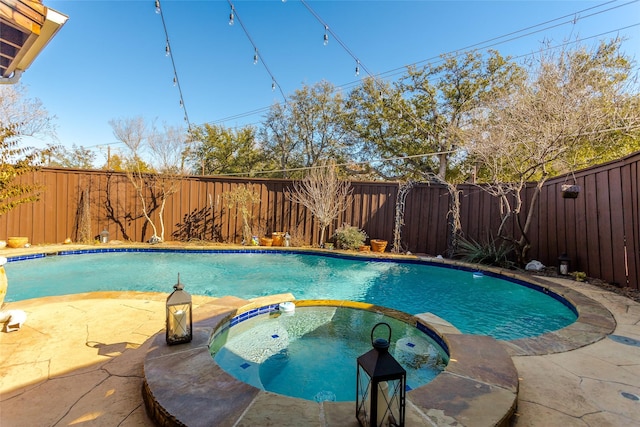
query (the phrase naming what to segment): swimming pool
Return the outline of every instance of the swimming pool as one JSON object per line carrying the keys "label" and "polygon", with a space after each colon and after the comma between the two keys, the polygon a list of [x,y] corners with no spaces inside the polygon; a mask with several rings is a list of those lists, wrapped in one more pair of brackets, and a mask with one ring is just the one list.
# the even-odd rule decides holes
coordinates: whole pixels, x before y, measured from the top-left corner
{"label": "swimming pool", "polygon": [[233,295],[244,299],[290,292],[298,299],[330,299],[366,302],[399,310],[411,314],[430,312],[450,322],[463,333],[482,334],[506,340],[535,336],[565,327],[576,320],[576,313],[564,302],[531,288],[527,283],[510,279],[504,280],[487,273],[475,278],[472,271],[423,262],[341,256],[331,253],[308,254],[291,251],[212,250],[204,251],[144,250],[133,249],[109,251],[73,252],[68,256],[49,256],[18,262],[11,260],[6,266],[9,285],[6,301],[14,301],[45,296],[106,290],[132,290],[170,293],[179,273],[186,290],[192,294],[215,296]]}

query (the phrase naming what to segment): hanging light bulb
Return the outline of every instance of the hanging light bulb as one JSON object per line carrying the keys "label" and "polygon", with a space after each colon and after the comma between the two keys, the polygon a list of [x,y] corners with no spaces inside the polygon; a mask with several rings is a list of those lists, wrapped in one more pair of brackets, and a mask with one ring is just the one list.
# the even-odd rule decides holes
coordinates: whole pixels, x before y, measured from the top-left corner
{"label": "hanging light bulb", "polygon": [[234,9],[232,5],[231,7],[231,11],[229,17],[229,25],[232,26],[234,25]]}
{"label": "hanging light bulb", "polygon": [[184,106],[182,98],[181,98],[179,102],[181,108],[184,108]]}
{"label": "hanging light bulb", "polygon": [[160,4],[159,0],[155,0],[155,12],[156,14],[160,14],[161,13]]}
{"label": "hanging light bulb", "polygon": [[168,42],[167,43],[165,48],[165,52],[167,57],[170,56],[171,52],[170,53],[170,48]]}
{"label": "hanging light bulb", "polygon": [[276,85],[275,80],[272,80],[272,87],[271,85],[272,91],[275,91]]}
{"label": "hanging light bulb", "polygon": [[323,44],[326,46],[328,44],[329,40],[328,33],[327,34],[328,28],[329,27],[325,25],[325,29],[324,38]]}
{"label": "hanging light bulb", "polygon": [[359,76],[360,72],[360,68],[359,66],[360,64],[358,59],[357,62],[355,70],[355,76]]}
{"label": "hanging light bulb", "polygon": [[254,65],[258,63],[258,52],[257,48],[255,48],[253,60]]}
{"label": "hanging light bulb", "polygon": [[176,86],[177,84],[177,78],[175,75],[173,78],[173,86]]}

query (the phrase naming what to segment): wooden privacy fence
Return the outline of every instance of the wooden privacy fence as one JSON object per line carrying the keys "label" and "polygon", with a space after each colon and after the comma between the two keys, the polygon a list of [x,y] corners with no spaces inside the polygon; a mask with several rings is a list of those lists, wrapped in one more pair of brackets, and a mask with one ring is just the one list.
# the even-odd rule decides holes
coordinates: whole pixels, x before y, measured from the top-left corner
{"label": "wooden privacy fence", "polygon": [[[640,152],[627,158],[548,181],[542,189],[529,235],[531,240],[530,258],[555,266],[560,254],[567,253],[572,261],[572,269],[623,286],[638,288],[640,273]],[[38,202],[22,205],[0,217],[0,237],[27,236],[32,244],[60,243],[67,237],[77,241],[82,206],[90,206],[90,229],[96,237],[105,228],[113,239],[145,242],[151,237],[152,231],[142,214],[141,205],[134,188],[123,173],[46,168],[24,178],[25,182],[40,183],[46,188]],[[224,195],[241,185],[249,185],[259,196],[259,203],[252,206],[253,234],[269,234],[273,232],[290,232],[298,245],[311,245],[319,240],[319,225],[306,208],[290,201],[288,195],[294,183],[288,180],[190,176],[181,181],[179,191],[167,200],[164,217],[166,240],[200,239],[230,243],[242,243],[242,220],[236,209],[229,208]],[[444,186],[420,184],[412,188],[406,199],[402,243],[405,250],[433,255],[446,254],[450,195]],[[393,241],[396,198],[399,188],[397,183],[379,182],[352,182],[353,196],[347,210],[330,227],[327,236],[331,236],[335,228],[345,223],[364,229],[369,237]],[[466,236],[481,242],[496,231],[500,222],[500,206],[497,200],[477,186],[461,185],[461,227]],[[577,199],[562,199],[560,189],[562,184],[575,182],[582,190]],[[532,186],[526,190],[524,213],[533,193]],[[157,206],[153,209],[152,218],[159,224]],[[512,232],[517,236],[515,225],[510,223]]]}

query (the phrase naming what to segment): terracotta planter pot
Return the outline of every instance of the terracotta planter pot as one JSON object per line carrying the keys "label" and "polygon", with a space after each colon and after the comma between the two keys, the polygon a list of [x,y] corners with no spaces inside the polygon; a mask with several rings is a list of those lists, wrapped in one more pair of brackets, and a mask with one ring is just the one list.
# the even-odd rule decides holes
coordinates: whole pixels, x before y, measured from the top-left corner
{"label": "terracotta planter pot", "polygon": [[28,242],[28,237],[8,237],[7,242],[7,246],[11,248],[23,248]]}
{"label": "terracotta planter pot", "polygon": [[373,252],[384,252],[386,248],[388,242],[385,240],[371,239],[373,240],[370,240],[371,247]]}
{"label": "terracotta planter pot", "polygon": [[272,241],[272,246],[283,246],[283,243],[284,233],[280,232],[273,232],[272,235],[273,243]]}
{"label": "terracotta planter pot", "polygon": [[371,248],[369,245],[363,245],[359,247],[359,251],[362,252],[369,252]]}
{"label": "terracotta planter pot", "polygon": [[273,244],[273,240],[272,238],[262,237],[260,239],[260,246],[272,246]]}

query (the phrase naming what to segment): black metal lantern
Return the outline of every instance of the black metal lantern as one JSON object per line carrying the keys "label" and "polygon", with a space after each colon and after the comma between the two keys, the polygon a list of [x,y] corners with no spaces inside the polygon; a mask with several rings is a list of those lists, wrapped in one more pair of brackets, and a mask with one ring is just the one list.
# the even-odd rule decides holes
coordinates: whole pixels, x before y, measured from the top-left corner
{"label": "black metal lantern", "polygon": [[184,287],[180,282],[180,278],[178,273],[178,281],[174,286],[174,292],[167,298],[166,307],[166,341],[168,345],[171,345],[190,342],[192,339],[192,300],[191,295],[184,291]]}
{"label": "black metal lantern", "polygon": [[571,260],[566,253],[562,253],[558,258],[558,274],[563,275],[568,275],[570,271],[571,261]]}
{"label": "black metal lantern", "polygon": [[109,239],[109,233],[105,227],[102,232],[100,234],[100,243],[108,243]]}
{"label": "black metal lantern", "polygon": [[[399,427],[405,425],[405,407],[406,371],[393,357],[389,352],[389,348],[391,337],[391,327],[386,323],[382,322],[375,325],[371,332],[372,350],[358,357],[357,362],[356,416],[360,425],[364,427],[377,426],[395,426]],[[380,338],[374,339],[374,331],[380,326],[386,326],[388,330],[388,339]]]}

